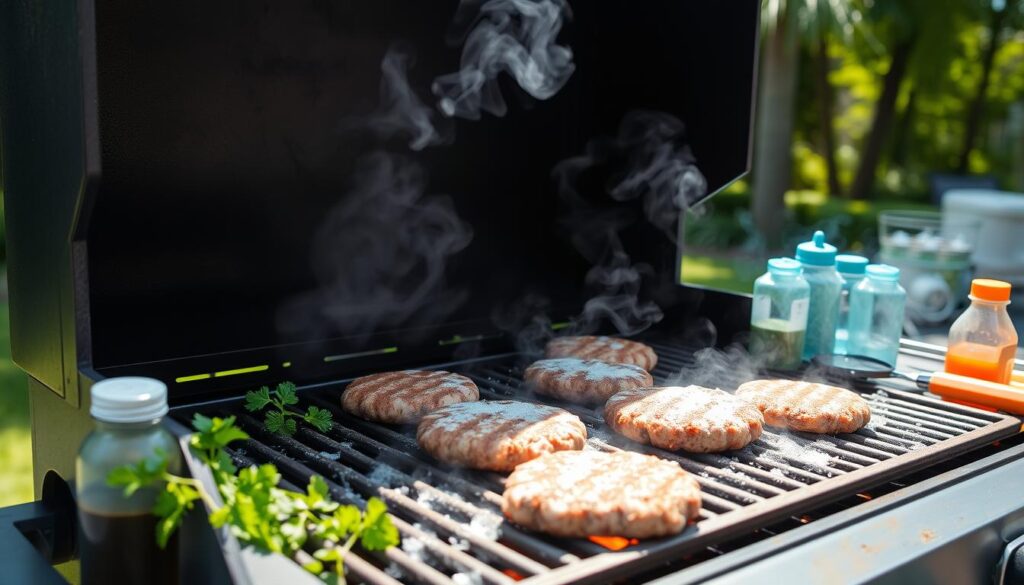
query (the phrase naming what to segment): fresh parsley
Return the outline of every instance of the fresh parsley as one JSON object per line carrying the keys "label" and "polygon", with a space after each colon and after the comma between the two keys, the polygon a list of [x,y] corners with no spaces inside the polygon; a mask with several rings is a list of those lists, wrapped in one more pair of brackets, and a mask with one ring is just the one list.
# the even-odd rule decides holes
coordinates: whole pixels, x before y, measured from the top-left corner
{"label": "fresh parsley", "polygon": [[245,396],[245,408],[251,412],[260,412],[269,406],[272,409],[265,413],[264,426],[269,432],[292,436],[297,432],[297,424],[295,418],[299,418],[322,432],[328,431],[332,424],[332,416],[330,411],[310,405],[304,413],[295,412],[287,407],[295,405],[299,402],[296,391],[296,386],[290,382],[281,382],[273,392],[268,387],[264,386],[257,390],[247,392]]}
{"label": "fresh parsley", "polygon": [[[289,556],[328,583],[344,583],[344,557],[357,542],[369,551],[383,550],[399,543],[399,534],[387,513],[387,504],[376,498],[369,498],[365,511],[351,505],[342,505],[332,500],[327,482],[319,476],[312,476],[304,494],[277,488],[282,476],[274,465],[266,464],[237,470],[225,448],[233,441],[248,439],[248,435],[235,425],[235,417],[211,418],[196,414],[192,422],[195,432],[190,439],[190,447],[199,459],[210,467],[223,505],[218,506],[198,480],[169,474],[167,453],[159,449],[138,463],[115,468],[107,476],[108,484],[122,488],[126,498],[142,487],[164,484],[152,512],[160,519],[156,531],[156,540],[162,549],[196,501],[202,501],[210,508],[209,521],[215,527],[227,526],[240,542]],[[294,405],[294,386],[275,398],[287,405]],[[273,400],[267,391],[265,406]],[[327,412],[326,425],[330,426],[330,416]],[[262,389],[256,395],[263,397]]]}

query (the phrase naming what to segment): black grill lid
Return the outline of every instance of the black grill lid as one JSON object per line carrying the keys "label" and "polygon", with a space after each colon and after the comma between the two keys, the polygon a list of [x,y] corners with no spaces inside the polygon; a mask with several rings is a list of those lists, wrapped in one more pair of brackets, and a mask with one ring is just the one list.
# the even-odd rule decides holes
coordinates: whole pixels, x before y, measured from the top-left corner
{"label": "black grill lid", "polygon": [[[479,18],[482,2],[342,1],[136,3],[98,0],[84,2],[81,15],[84,156],[95,169],[78,201],[76,295],[79,360],[104,372],[156,371],[164,379],[210,385],[218,373],[256,369],[274,376],[347,367],[351,354],[378,356],[362,363],[435,359],[467,339],[493,339],[539,300],[556,323],[578,313],[596,289],[585,281],[596,261],[612,268],[649,264],[645,279],[674,283],[678,264],[675,246],[666,235],[677,231],[673,217],[654,228],[645,219],[644,193],[625,182],[667,148],[674,158],[695,163],[708,186],[693,197],[710,195],[747,171],[758,4],[755,0],[629,2],[625,0],[571,2],[554,43],[571,49],[574,68],[562,88],[545,100],[531,96],[504,72],[489,89],[502,95],[508,111],[500,117],[484,111],[478,120],[449,119],[438,112],[431,82],[459,69],[465,33],[481,23],[500,22],[500,16]],[[439,142],[415,151],[389,105],[408,103],[412,95],[422,101],[439,131]],[[31,196],[31,182],[7,165],[7,199]],[[629,261],[613,255],[604,234],[612,217]],[[12,258],[12,309],[29,318]],[[408,87],[382,84],[382,62],[393,72],[408,72]],[[528,4],[559,8],[554,0],[538,3],[490,2],[485,7],[501,11]],[[572,177],[573,200],[559,191],[559,177]],[[5,136],[4,152],[19,148],[16,136]],[[21,112],[6,108],[5,123]]]}

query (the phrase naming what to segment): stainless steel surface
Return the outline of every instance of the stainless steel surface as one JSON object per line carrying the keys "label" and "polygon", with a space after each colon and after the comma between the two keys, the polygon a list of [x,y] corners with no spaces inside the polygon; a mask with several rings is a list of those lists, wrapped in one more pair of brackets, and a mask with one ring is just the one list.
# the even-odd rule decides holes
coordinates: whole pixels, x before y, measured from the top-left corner
{"label": "stainless steel surface", "polygon": [[[374,494],[386,500],[406,544],[405,548],[365,556],[365,579],[381,581],[387,577],[382,567],[406,580],[429,583],[451,583],[458,572],[486,583],[507,584],[522,576],[532,583],[609,582],[700,551],[710,545],[743,536],[772,522],[807,511],[1017,432],[1020,422],[1015,419],[893,390],[880,390],[873,385],[865,394],[874,411],[875,423],[855,434],[835,436],[767,432],[760,441],[743,450],[722,454],[681,454],[638,445],[608,431],[598,410],[545,400],[578,414],[588,427],[591,449],[639,449],[677,462],[699,479],[705,499],[700,521],[675,537],[645,542],[621,542],[626,548],[614,553],[590,540],[550,538],[503,524],[497,541],[478,529],[489,522],[500,522],[500,495],[504,478],[498,474],[461,470],[438,464],[417,448],[413,428],[378,425],[352,417],[339,410],[339,397],[343,382],[301,392],[302,401],[332,410],[337,424],[325,435],[304,427],[293,439],[267,434],[236,400],[204,405],[198,409],[208,414],[234,414],[253,438],[235,454],[241,463],[273,461],[291,484],[304,485],[312,473],[324,475],[338,500],[359,503]],[[513,354],[454,365],[476,381],[484,398],[538,399],[520,388],[521,362]],[[686,348],[655,344],[661,362],[654,373],[658,380],[694,368],[693,354]],[[726,371],[717,385],[727,389],[744,381],[739,373]],[[189,417],[195,406],[176,411],[177,417]]]}
{"label": "stainless steel surface", "polygon": [[755,583],[803,584],[866,583],[877,584],[961,584],[990,582],[998,573],[997,564],[1007,542],[1024,533],[1024,504],[1019,483],[1024,476],[1024,443],[803,526],[653,581],[651,585]]}

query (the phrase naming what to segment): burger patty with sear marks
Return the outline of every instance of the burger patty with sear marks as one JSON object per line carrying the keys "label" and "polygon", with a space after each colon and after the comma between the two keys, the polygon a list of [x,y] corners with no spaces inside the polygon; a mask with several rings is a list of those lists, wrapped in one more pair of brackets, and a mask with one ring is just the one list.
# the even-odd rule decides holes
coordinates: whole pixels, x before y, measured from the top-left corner
{"label": "burger patty with sear marks", "polygon": [[553,339],[547,343],[545,355],[548,358],[572,357],[596,360],[609,363],[637,365],[648,371],[653,370],[658,360],[657,355],[652,348],[644,344],[629,340],[605,336],[568,336]]}
{"label": "burger patty with sear marks", "polygon": [[479,391],[474,382],[465,376],[444,371],[406,370],[374,374],[355,379],[346,387],[341,399],[343,409],[349,413],[370,421],[394,424],[416,423],[424,414],[450,404],[479,400]]}
{"label": "burger patty with sear marks", "polygon": [[624,451],[612,452],[584,450],[548,454],[521,465],[507,478],[502,499],[502,512],[512,522],[523,527],[562,537],[615,536],[634,538],[660,537],[680,533],[689,521],[698,518],[701,505],[700,489],[696,480],[676,463],[653,456]]}
{"label": "burger patty with sear marks", "polygon": [[618,364],[578,358],[555,358],[536,361],[524,371],[524,379],[528,387],[541,394],[572,402],[586,404],[602,404],[612,395],[622,390],[653,385],[653,378],[647,371],[638,366],[630,364]]}
{"label": "burger patty with sear marks", "polygon": [[754,404],[762,411],[767,425],[820,434],[852,433],[869,423],[871,413],[868,402],[856,393],[842,388],[818,383],[777,379],[773,380],[757,380],[741,384],[735,395]]}
{"label": "burger patty with sear marks", "polygon": [[682,450],[701,453],[739,449],[758,439],[762,433],[764,420],[760,411],[753,405],[722,390],[693,386],[682,387],[672,386],[623,390],[611,397],[604,407],[604,420],[615,431],[635,441],[670,450]]}
{"label": "burger patty with sear marks", "polygon": [[437,459],[460,466],[497,471],[509,471],[524,462],[554,451],[582,449],[587,439],[586,427],[578,417],[560,408],[525,402],[503,400],[460,403],[438,409],[424,416],[417,429],[417,441],[424,450]]}

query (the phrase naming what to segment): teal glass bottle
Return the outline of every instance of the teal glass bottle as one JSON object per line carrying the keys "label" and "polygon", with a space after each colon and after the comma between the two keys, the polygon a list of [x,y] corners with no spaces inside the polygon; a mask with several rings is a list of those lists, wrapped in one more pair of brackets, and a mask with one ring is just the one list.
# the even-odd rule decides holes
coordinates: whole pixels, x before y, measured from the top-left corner
{"label": "teal glass bottle", "polygon": [[801,365],[809,303],[810,287],[803,277],[800,263],[790,258],[775,258],[768,261],[768,271],[755,281],[751,320],[751,332],[750,349],[753,356],[766,367],[778,369],[796,369]]}
{"label": "teal glass bottle", "polygon": [[865,272],[866,277],[851,290],[850,298],[848,354],[861,355],[875,358],[895,366],[904,319],[906,293],[899,283],[899,269],[892,266],[881,264],[867,265]]}
{"label": "teal glass bottle", "polygon": [[804,278],[810,286],[808,320],[802,357],[807,360],[817,355],[833,353],[840,295],[843,281],[835,267],[837,249],[824,241],[824,233],[820,230],[815,232],[811,241],[801,243],[797,248],[796,258],[802,265]]}
{"label": "teal glass bottle", "polygon": [[836,268],[843,280],[840,298],[837,320],[834,354],[847,354],[849,305],[849,292],[865,277],[865,269],[869,262],[867,258],[862,256],[845,254],[836,256]]}

